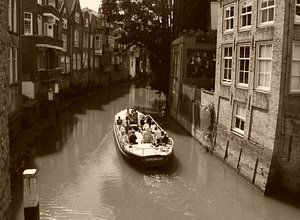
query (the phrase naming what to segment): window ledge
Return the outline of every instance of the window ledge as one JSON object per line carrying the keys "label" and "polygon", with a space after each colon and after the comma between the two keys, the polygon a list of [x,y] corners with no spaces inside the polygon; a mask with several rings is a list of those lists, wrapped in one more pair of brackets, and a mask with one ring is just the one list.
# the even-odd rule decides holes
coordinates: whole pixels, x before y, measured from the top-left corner
{"label": "window ledge", "polygon": [[265,28],[269,27],[273,27],[274,25],[274,21],[270,22],[268,22],[262,23],[257,26],[260,28],[264,28],[267,27]]}
{"label": "window ledge", "polygon": [[251,27],[253,26],[244,26],[246,27],[241,27],[239,28],[239,32],[242,32],[251,31]]}
{"label": "window ledge", "polygon": [[300,96],[300,91],[290,91],[289,94],[293,96]]}
{"label": "window ledge", "polygon": [[223,33],[224,35],[229,34],[233,34],[234,30],[235,29],[230,29],[228,30],[224,30]]}
{"label": "window ledge", "polygon": [[230,87],[231,86],[231,82],[223,81],[221,81],[221,85]]}
{"label": "window ledge", "polygon": [[242,131],[235,128],[232,128],[231,133],[238,136],[242,138],[244,137],[244,132],[242,132]]}
{"label": "window ledge", "polygon": [[246,90],[248,90],[248,84],[242,84],[240,83],[236,85],[236,88]]}
{"label": "window ledge", "polygon": [[262,88],[256,88],[255,91],[256,92],[268,94],[270,94],[270,90],[269,90]]}

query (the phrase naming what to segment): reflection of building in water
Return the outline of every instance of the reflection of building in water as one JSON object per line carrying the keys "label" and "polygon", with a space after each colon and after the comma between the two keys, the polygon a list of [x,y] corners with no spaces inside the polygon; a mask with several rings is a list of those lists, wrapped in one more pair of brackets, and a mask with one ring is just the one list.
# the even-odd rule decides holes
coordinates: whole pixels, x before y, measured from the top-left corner
{"label": "reflection of building in water", "polygon": [[134,107],[136,103],[135,102],[135,88],[136,90],[135,85],[131,85],[129,91],[129,107]]}

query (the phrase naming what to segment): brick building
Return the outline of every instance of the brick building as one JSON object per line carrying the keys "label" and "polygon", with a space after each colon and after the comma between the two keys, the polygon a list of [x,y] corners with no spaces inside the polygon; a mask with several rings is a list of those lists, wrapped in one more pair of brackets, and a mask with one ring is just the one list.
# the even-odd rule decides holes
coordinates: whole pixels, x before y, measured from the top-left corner
{"label": "brick building", "polygon": [[[12,2],[6,1],[0,1],[0,27],[1,25],[0,34],[0,162],[0,181],[1,179],[0,188],[0,219],[8,220],[9,214],[9,210],[11,193],[10,184],[10,174],[9,172],[10,168],[9,145],[9,132],[8,128],[9,112],[9,96],[11,88],[9,85],[10,73],[10,68],[11,48],[15,49],[12,39],[13,38],[9,32],[11,27],[7,17],[11,19],[10,14],[12,8],[8,6]],[[16,1],[12,3],[16,4]],[[13,21],[17,22],[15,19]]]}
{"label": "brick building", "polygon": [[235,1],[231,0],[222,0],[220,4],[218,26],[215,96],[214,101],[216,113],[216,121],[217,125],[215,141],[215,152],[263,191],[270,191],[283,187],[293,192],[300,192],[300,174],[299,170],[300,140],[300,117],[299,113],[300,93],[300,2],[296,0],[281,1],[277,0],[260,0],[256,1],[248,0]]}
{"label": "brick building", "polygon": [[8,0],[8,28],[10,37],[9,38],[9,61],[8,65],[9,79],[9,117],[10,137],[14,138],[17,133],[19,132],[22,127],[22,98],[21,75],[21,60],[19,43],[20,39],[19,21],[20,15],[20,0]]}

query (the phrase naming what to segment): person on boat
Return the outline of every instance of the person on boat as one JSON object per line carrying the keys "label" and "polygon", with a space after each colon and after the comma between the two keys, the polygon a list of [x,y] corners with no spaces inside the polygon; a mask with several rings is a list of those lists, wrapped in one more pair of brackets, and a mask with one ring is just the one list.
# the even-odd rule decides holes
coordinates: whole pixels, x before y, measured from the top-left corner
{"label": "person on boat", "polygon": [[133,122],[134,124],[138,124],[138,113],[136,109],[134,109],[132,115]]}
{"label": "person on boat", "polygon": [[164,133],[161,141],[162,141],[163,144],[169,144],[169,138],[167,133]]}
{"label": "person on boat", "polygon": [[124,132],[126,131],[123,131],[121,132],[123,144],[127,144],[129,142],[128,135]]}
{"label": "person on boat", "polygon": [[147,123],[146,122],[143,126],[143,130],[146,131],[149,129],[149,124]]}
{"label": "person on boat", "polygon": [[137,138],[137,137],[134,132],[131,132],[130,136],[129,137],[129,143],[132,144],[137,144],[137,140],[136,142]]}
{"label": "person on boat", "polygon": [[157,128],[159,127],[155,126],[154,131],[153,131],[155,136],[157,140],[160,140],[162,136],[161,135],[161,131]]}
{"label": "person on boat", "polygon": [[125,128],[125,132],[127,135],[131,127],[130,126],[129,122],[127,120]]}
{"label": "person on boat", "polygon": [[126,120],[130,120],[131,116],[131,114],[130,109],[127,109],[126,114]]}
{"label": "person on boat", "polygon": [[125,127],[122,125],[121,124],[119,129],[122,135],[122,132],[126,133]]}
{"label": "person on boat", "polygon": [[122,124],[123,121],[122,120],[120,117],[121,116],[118,116],[117,123],[118,127],[120,128]]}
{"label": "person on boat", "polygon": [[152,120],[151,120],[150,116],[148,116],[146,122],[147,120],[147,122],[150,128],[151,124]]}
{"label": "person on boat", "polygon": [[143,138],[143,143],[151,143],[153,139],[153,136],[151,131],[149,127],[148,129],[145,133],[144,131]]}
{"label": "person on boat", "polygon": [[151,123],[150,129],[151,127],[152,132],[154,132],[155,128],[156,127],[157,127],[154,122],[153,120]]}
{"label": "person on boat", "polygon": [[145,120],[144,116],[143,116],[140,121],[140,125],[143,129],[144,123],[145,125]]}

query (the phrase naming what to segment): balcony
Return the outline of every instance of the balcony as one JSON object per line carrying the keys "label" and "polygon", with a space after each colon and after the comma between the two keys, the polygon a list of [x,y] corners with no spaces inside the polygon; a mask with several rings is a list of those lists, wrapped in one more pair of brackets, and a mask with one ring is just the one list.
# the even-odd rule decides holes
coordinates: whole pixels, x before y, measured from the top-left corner
{"label": "balcony", "polygon": [[58,10],[56,8],[51,5],[46,5],[44,6],[43,7],[43,15],[48,17],[48,16],[59,21],[59,19],[60,15]]}
{"label": "balcony", "polygon": [[[44,45],[48,45],[49,48],[61,50],[64,48],[62,48],[63,46],[63,41],[55,38],[49,37],[51,36],[40,35],[36,35],[35,38],[36,45]],[[46,47],[48,46],[44,46]]]}
{"label": "balcony", "polygon": [[46,69],[38,70],[39,72],[40,78],[42,82],[47,82],[56,80],[61,74],[62,70],[61,68],[57,68],[55,69]]}

